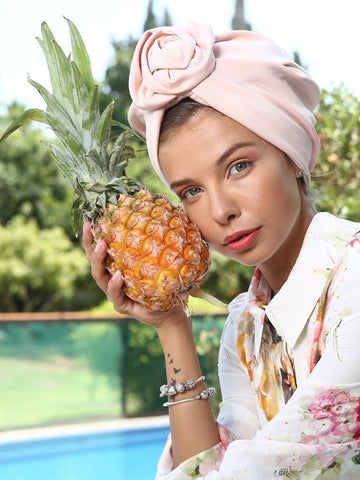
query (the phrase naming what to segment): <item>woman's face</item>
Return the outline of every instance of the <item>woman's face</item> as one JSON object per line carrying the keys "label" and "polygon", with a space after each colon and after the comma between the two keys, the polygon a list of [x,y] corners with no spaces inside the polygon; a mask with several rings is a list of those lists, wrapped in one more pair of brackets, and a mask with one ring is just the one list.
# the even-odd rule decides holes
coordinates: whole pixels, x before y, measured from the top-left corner
{"label": "woman's face", "polygon": [[303,237],[313,215],[311,209],[304,200],[297,181],[297,170],[281,151],[233,120],[210,109],[206,109],[201,111],[171,134],[159,147],[159,156],[161,167],[173,191],[179,196],[190,219],[199,226],[204,238],[215,250],[245,265],[257,265],[263,270],[269,269],[273,274],[277,269],[279,274],[287,275],[296,259],[302,243]]}

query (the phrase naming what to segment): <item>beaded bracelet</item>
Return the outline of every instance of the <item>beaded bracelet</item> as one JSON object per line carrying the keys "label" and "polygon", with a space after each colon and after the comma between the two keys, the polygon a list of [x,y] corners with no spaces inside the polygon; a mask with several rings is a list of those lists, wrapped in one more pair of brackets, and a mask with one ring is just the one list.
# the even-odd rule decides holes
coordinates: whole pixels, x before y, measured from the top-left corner
{"label": "beaded bracelet", "polygon": [[178,393],[184,393],[184,392],[193,388],[200,382],[204,380],[205,380],[205,376],[200,376],[198,379],[194,380],[187,380],[184,382],[178,383],[175,385],[162,385],[160,388],[160,397],[167,396],[172,396],[177,394]]}
{"label": "beaded bracelet", "polygon": [[167,402],[163,404],[163,408],[164,407],[172,406],[177,404],[184,403],[196,400],[206,400],[211,398],[215,396],[217,393],[216,389],[213,387],[209,387],[201,392],[197,395],[193,397],[184,399],[182,400],[171,402]]}

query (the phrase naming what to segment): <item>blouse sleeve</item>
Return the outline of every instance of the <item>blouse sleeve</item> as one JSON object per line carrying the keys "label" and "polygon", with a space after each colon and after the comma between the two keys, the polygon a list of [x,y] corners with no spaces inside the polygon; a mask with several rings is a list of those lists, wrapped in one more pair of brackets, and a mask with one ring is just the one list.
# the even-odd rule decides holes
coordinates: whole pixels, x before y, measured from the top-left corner
{"label": "blouse sleeve", "polygon": [[[348,246],[330,286],[324,321],[324,348],[321,358],[307,379],[301,383],[286,405],[264,428],[259,428],[256,412],[251,402],[251,390],[237,360],[237,353],[228,346],[227,337],[235,327],[228,321],[224,334],[219,367],[222,375],[223,403],[220,410],[219,419],[230,431],[234,439],[225,450],[223,446],[217,446],[184,462],[172,471],[163,471],[157,476],[158,480],[188,480],[193,479],[216,480],[270,480],[274,479],[293,480],[355,480],[360,478],[360,239]],[[219,458],[215,469],[213,460],[217,454]]]}

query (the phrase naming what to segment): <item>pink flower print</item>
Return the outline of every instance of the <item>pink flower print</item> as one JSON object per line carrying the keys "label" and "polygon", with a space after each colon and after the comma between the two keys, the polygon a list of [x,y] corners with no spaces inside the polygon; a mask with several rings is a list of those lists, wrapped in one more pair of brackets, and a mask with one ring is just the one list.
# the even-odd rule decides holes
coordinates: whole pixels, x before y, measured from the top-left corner
{"label": "pink flower print", "polygon": [[335,416],[340,415],[344,413],[344,411],[348,409],[347,405],[352,399],[349,392],[343,391],[330,391],[322,395],[317,399],[309,406],[309,410],[312,414],[314,418],[319,419],[327,418],[327,417],[335,415]]}
{"label": "pink flower print", "polygon": [[325,394],[320,396],[321,397],[317,399],[309,406],[309,410],[315,419],[320,420],[329,417],[331,408],[332,408],[334,404],[334,399],[330,392],[329,394]]}
{"label": "pink flower print", "polygon": [[[321,395],[309,406],[308,410],[313,416],[314,420],[309,422],[309,426],[311,430],[316,431],[316,435],[325,439],[329,442],[340,441],[348,441],[354,438],[356,439],[360,437],[360,400],[352,397],[349,392],[343,391],[335,391],[333,390]],[[303,443],[311,443],[307,441]]]}

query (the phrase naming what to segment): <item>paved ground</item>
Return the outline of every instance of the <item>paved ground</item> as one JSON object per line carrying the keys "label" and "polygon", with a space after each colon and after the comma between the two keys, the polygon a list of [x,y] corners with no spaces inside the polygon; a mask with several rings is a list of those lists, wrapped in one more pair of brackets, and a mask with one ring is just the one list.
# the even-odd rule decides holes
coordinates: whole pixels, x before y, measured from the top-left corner
{"label": "paved ground", "polygon": [[0,432],[0,443],[15,442],[28,440],[49,438],[90,433],[108,432],[123,429],[149,428],[159,426],[165,426],[169,425],[169,420],[167,415],[161,415],[163,416],[141,417],[128,419],[122,419],[87,423],[35,428],[14,430]]}

